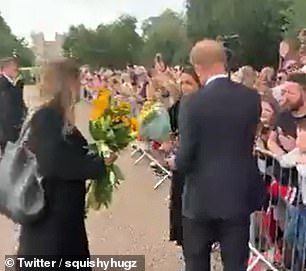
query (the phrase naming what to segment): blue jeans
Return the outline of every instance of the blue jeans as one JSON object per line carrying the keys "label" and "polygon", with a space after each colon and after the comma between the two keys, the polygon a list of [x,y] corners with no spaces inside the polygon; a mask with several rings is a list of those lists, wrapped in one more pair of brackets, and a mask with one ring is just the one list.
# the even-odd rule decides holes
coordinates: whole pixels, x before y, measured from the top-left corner
{"label": "blue jeans", "polygon": [[306,251],[306,208],[303,206],[296,207],[292,206],[290,206],[288,210],[288,222],[286,226],[285,234],[284,238],[288,243],[296,248],[296,254],[299,261],[303,260],[303,255],[305,255]]}

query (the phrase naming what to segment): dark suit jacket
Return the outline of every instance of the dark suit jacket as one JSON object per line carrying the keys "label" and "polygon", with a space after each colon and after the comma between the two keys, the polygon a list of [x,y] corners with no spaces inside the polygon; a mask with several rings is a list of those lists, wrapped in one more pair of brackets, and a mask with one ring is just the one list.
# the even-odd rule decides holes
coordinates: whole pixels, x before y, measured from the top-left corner
{"label": "dark suit jacket", "polygon": [[260,179],[256,161],[253,155],[253,147],[255,139],[256,128],[260,118],[261,110],[260,98],[256,91],[239,84],[233,82],[226,78],[220,78],[213,81],[189,98],[181,107],[179,117],[180,145],[176,160],[177,169],[186,176],[183,199],[183,215],[192,219],[220,218],[225,219],[252,213],[255,209],[260,208],[264,195],[263,181]]}
{"label": "dark suit jacket", "polygon": [[17,140],[19,135],[20,129],[26,112],[26,108],[24,102],[21,90],[9,82],[5,77],[1,76],[0,79],[0,144],[2,147],[9,141],[13,142]]}

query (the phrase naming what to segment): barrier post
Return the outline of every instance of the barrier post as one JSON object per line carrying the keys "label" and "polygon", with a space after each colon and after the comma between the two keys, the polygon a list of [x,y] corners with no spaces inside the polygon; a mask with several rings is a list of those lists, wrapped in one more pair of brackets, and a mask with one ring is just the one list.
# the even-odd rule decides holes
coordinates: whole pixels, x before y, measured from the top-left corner
{"label": "barrier post", "polygon": [[134,162],[134,165],[137,165],[141,160],[145,158],[146,154],[145,151],[142,150],[143,152],[141,156]]}
{"label": "barrier post", "polygon": [[163,184],[169,177],[170,177],[167,173],[162,179],[155,184],[154,189],[155,190],[159,188],[159,186]]}

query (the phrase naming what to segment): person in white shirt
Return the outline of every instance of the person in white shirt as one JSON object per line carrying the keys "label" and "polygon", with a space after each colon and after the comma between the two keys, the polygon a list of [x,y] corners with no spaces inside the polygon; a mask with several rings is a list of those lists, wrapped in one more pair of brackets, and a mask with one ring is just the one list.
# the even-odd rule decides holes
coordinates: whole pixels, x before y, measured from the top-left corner
{"label": "person in white shirt", "polygon": [[304,118],[300,120],[299,119],[297,129],[296,148],[290,152],[286,153],[281,149],[275,154],[282,168],[291,168],[296,167],[299,174],[299,188],[302,201],[306,206],[306,118]]}

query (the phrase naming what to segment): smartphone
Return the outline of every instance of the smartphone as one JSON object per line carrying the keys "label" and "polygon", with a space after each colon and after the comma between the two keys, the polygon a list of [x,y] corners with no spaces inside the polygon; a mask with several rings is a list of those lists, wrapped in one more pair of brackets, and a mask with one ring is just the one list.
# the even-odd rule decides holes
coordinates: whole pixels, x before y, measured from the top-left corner
{"label": "smartphone", "polygon": [[277,126],[276,131],[278,135],[283,135],[283,130],[279,127],[278,128]]}

